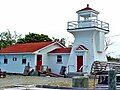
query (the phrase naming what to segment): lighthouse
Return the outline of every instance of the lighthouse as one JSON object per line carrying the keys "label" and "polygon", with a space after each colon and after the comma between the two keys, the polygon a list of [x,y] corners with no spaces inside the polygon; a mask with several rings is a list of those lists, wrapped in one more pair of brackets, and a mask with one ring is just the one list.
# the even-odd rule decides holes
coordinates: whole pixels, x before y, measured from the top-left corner
{"label": "lighthouse", "polygon": [[89,7],[89,4],[87,4],[87,7],[77,11],[78,20],[76,21],[71,21],[67,23],[67,31],[72,34],[73,34],[74,38],[75,38],[74,42],[70,55],[67,66],[68,66],[68,72],[90,72],[91,66],[94,61],[107,61],[106,55],[105,52],[105,34],[109,33],[109,24],[105,22],[98,19],[98,16],[99,12]]}

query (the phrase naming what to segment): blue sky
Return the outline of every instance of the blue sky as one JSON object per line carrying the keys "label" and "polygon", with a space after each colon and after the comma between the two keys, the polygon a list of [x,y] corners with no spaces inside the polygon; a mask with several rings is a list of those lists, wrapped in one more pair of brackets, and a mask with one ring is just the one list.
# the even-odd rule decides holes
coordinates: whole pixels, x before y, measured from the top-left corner
{"label": "blue sky", "polygon": [[[68,41],[73,42],[74,38],[71,34],[67,32],[67,22],[70,21],[75,21],[77,20],[77,16],[76,11],[81,10],[79,9],[85,8],[87,4],[89,4],[91,8],[92,8],[100,12],[99,16],[98,17],[99,20],[107,22],[110,24],[110,32],[107,36],[107,37],[116,35],[120,34],[120,22],[119,24],[120,18],[120,12],[119,7],[120,9],[120,4],[119,0],[0,0],[0,32],[6,31],[8,29],[12,32],[16,31],[19,34],[23,34],[21,35],[27,34],[30,32],[49,35],[47,36],[51,37],[62,38],[66,38]],[[120,52],[120,36],[115,36],[117,37],[110,37],[111,41],[112,43],[113,41],[113,45],[111,45],[107,51],[107,53],[115,52],[114,53],[115,56],[119,56]]]}

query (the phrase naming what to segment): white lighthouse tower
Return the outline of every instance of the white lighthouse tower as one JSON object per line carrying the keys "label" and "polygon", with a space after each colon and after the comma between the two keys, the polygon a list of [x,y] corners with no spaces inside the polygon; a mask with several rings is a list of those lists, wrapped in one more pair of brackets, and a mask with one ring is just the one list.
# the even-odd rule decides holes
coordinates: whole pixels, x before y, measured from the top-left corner
{"label": "white lighthouse tower", "polygon": [[70,54],[69,60],[68,63],[68,72],[80,72],[78,71],[86,72],[90,72],[91,66],[91,64],[95,61],[107,61],[105,51],[105,33],[106,35],[109,31],[109,24],[100,20],[98,20],[98,16],[99,12],[89,7],[88,3],[87,6],[87,7],[76,12],[78,16],[78,19],[79,20],[75,21],[68,22],[68,26],[67,31],[73,34],[75,38],[71,53]]}

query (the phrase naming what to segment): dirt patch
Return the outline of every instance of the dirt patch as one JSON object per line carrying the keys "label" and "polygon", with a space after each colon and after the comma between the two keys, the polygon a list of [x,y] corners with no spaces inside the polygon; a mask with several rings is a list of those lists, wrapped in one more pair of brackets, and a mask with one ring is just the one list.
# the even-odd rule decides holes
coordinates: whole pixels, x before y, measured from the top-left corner
{"label": "dirt patch", "polygon": [[68,78],[56,77],[45,77],[33,76],[29,76],[15,75],[7,75],[6,78],[0,78],[0,88],[6,87],[10,87],[16,85],[52,85],[63,86],[72,87],[72,78]]}

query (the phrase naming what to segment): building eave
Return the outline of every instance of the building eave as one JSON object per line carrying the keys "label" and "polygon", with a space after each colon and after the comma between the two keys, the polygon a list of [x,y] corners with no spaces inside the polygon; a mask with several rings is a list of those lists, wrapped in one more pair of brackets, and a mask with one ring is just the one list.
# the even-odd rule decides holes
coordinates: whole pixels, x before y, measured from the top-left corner
{"label": "building eave", "polygon": [[85,27],[79,28],[67,29],[68,31],[72,31],[76,30],[74,31],[81,29],[85,30],[90,29],[97,28],[95,29],[100,29],[106,32],[109,32],[109,30],[108,30],[94,26],[90,27]]}
{"label": "building eave", "polygon": [[20,53],[0,53],[0,55],[7,55],[18,54],[16,55],[23,54],[35,54],[32,52],[22,52]]}
{"label": "building eave", "polygon": [[71,53],[48,53],[48,55],[64,55],[68,54],[69,55]]}
{"label": "building eave", "polygon": [[58,42],[55,42],[42,48],[32,53],[37,53],[51,46],[55,44],[57,44],[64,48],[66,47],[64,46]]}

